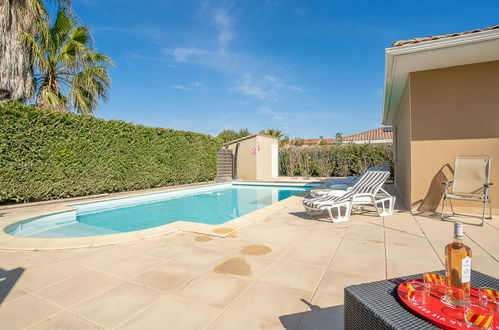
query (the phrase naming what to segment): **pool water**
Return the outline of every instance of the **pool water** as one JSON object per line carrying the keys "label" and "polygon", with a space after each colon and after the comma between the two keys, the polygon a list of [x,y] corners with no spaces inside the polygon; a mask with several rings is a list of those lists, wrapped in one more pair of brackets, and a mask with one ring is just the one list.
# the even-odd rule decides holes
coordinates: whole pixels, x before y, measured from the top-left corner
{"label": "pool water", "polygon": [[8,226],[5,231],[10,234],[18,236],[46,238],[79,237],[122,233],[155,227],[178,221],[185,221],[218,225],[297,194],[311,188],[311,186],[306,187],[286,186],[257,186],[224,184],[216,187],[196,189],[187,189],[170,193],[154,194],[109,201],[75,205],[76,210],[31,219]]}

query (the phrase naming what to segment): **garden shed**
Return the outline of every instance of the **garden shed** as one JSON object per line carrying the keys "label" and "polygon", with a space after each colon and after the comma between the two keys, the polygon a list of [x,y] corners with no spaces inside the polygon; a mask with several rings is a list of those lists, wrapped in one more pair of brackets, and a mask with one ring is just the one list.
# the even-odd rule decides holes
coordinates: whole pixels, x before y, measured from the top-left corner
{"label": "garden shed", "polygon": [[233,179],[248,180],[266,180],[278,177],[278,164],[279,140],[275,137],[259,134],[254,134],[236,140],[230,141],[224,144],[224,148],[231,150],[233,158]]}

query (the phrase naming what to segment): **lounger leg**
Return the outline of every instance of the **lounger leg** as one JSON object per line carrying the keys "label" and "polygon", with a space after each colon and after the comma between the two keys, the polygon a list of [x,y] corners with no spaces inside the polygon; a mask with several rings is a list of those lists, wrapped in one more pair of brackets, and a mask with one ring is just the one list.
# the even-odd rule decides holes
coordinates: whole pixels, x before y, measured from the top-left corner
{"label": "lounger leg", "polygon": [[[382,210],[380,213],[378,209],[378,212],[379,216],[389,216],[393,214],[394,205],[395,201],[395,197],[392,196],[392,197],[376,202],[376,204],[379,203],[381,204]],[[388,210],[387,208],[385,203],[388,203]]]}
{"label": "lounger leg", "polygon": [[[328,208],[329,214],[331,218],[331,221],[335,223],[344,222],[348,221],[350,216],[352,207],[351,203],[347,203],[349,204],[343,204],[344,207],[345,205],[345,213],[343,217],[341,214],[341,206],[343,205],[337,205]],[[335,207],[339,215],[335,218],[332,213],[332,208]]]}
{"label": "lounger leg", "polygon": [[492,212],[491,201],[490,199],[488,200],[489,206],[489,217],[486,219],[492,219]]}
{"label": "lounger leg", "polygon": [[485,218],[486,218],[486,210],[487,198],[484,198],[483,205],[483,210],[482,219],[481,226],[483,226]]}
{"label": "lounger leg", "polygon": [[446,198],[444,194],[444,197],[442,201],[442,207],[441,216],[441,220],[445,220],[444,217],[444,211]]}

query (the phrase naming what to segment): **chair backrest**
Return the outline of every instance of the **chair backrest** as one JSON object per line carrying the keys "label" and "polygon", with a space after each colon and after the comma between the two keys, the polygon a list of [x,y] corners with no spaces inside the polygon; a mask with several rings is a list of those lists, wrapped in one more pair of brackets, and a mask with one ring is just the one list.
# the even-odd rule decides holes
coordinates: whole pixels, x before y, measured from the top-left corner
{"label": "chair backrest", "polygon": [[490,167],[491,159],[490,155],[460,155],[455,158],[454,177],[451,191],[453,193],[468,194],[482,194],[484,191],[484,185],[489,183]]}

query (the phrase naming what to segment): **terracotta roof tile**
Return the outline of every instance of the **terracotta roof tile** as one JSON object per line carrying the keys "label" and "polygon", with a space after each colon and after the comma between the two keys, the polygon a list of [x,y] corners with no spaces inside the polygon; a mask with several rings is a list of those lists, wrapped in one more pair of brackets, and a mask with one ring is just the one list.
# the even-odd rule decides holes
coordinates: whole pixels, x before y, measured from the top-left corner
{"label": "terracotta roof tile", "polygon": [[[389,140],[393,140],[393,132],[391,127],[382,127],[347,136],[343,137],[343,141],[349,141],[353,142],[358,141],[370,141]],[[294,141],[290,141],[289,144],[312,145],[316,145],[320,144],[321,140],[319,139],[303,139],[298,141],[300,142]],[[331,138],[327,139],[323,139],[324,143],[329,144],[334,142],[335,138]]]}
{"label": "terracotta roof tile", "polygon": [[414,38],[406,40],[400,40],[393,43],[392,46],[395,47],[402,46],[410,44],[414,44],[422,42],[436,40],[441,39],[458,36],[481,32],[492,30],[499,29],[499,24],[494,26],[481,29],[476,29],[459,33],[444,34],[440,35],[431,36]]}
{"label": "terracotta roof tile", "polygon": [[362,141],[383,140],[391,140],[393,137],[393,132],[391,128],[390,129],[386,129],[383,127],[379,128],[378,128],[351,135],[344,137],[343,138],[344,141]]}

